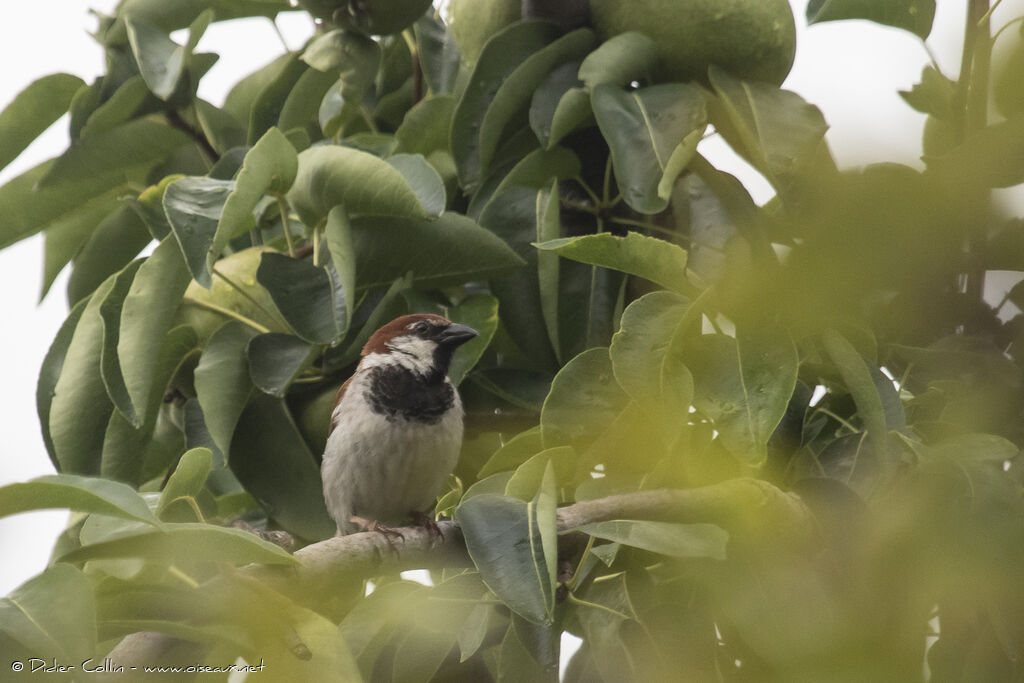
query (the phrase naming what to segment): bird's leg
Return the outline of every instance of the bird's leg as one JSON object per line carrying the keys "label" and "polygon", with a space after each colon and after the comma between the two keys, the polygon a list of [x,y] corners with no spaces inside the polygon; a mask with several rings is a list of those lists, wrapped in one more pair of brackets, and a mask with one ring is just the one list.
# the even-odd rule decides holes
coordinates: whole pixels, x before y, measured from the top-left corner
{"label": "bird's leg", "polygon": [[350,515],[349,521],[362,527],[367,531],[379,533],[383,535],[391,545],[393,537],[401,538],[404,542],[404,537],[401,532],[378,521],[369,519],[355,515]]}
{"label": "bird's leg", "polygon": [[438,539],[444,539],[443,534],[437,523],[428,515],[421,511],[412,511],[410,514],[415,524],[425,529],[428,533],[431,543]]}

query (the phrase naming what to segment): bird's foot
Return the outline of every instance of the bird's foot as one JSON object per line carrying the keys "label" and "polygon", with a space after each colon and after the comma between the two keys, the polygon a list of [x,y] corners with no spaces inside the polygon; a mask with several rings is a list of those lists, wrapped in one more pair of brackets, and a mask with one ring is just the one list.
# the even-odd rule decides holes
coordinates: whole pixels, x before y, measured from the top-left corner
{"label": "bird's foot", "polygon": [[443,539],[444,537],[439,525],[428,515],[421,511],[412,511],[411,516],[415,524],[423,528],[427,531],[431,544],[438,539]]}
{"label": "bird's foot", "polygon": [[349,516],[349,521],[362,527],[367,531],[379,533],[383,535],[390,545],[395,537],[404,540],[404,535],[399,531],[376,520],[372,520],[355,515]]}

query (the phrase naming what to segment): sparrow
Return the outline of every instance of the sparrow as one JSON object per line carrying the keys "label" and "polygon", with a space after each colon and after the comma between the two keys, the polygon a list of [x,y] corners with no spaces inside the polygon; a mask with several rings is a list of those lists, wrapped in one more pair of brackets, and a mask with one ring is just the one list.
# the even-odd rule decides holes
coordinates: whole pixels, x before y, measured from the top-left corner
{"label": "sparrow", "polygon": [[325,502],[341,536],[363,528],[391,533],[390,527],[411,519],[426,523],[425,511],[431,508],[458,459],[463,435],[463,408],[457,391],[447,376],[452,355],[458,347],[478,335],[474,329],[434,314],[413,314],[397,318],[376,331],[362,349],[360,361],[352,376],[340,387],[333,410],[321,469]]}

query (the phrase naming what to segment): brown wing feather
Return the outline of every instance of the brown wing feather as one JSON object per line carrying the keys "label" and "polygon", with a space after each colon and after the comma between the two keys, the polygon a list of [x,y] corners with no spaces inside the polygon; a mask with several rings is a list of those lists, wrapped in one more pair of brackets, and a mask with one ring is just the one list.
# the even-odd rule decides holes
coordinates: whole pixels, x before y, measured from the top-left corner
{"label": "brown wing feather", "polygon": [[343,383],[339,388],[332,409],[330,424],[328,432],[328,437],[332,433],[337,425],[337,419],[334,413],[339,404],[341,403],[348,388],[353,378],[351,377]]}

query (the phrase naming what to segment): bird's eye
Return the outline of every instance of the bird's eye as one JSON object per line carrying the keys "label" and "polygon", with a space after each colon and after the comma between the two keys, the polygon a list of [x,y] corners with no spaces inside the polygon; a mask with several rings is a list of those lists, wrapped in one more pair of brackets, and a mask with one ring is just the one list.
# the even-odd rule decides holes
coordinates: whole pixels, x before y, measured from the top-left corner
{"label": "bird's eye", "polygon": [[429,329],[429,325],[424,321],[419,321],[413,325],[413,331],[421,334],[426,333]]}

